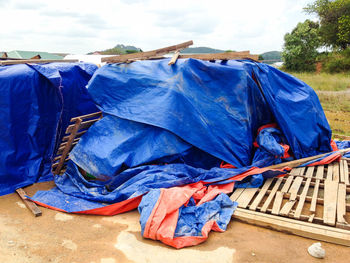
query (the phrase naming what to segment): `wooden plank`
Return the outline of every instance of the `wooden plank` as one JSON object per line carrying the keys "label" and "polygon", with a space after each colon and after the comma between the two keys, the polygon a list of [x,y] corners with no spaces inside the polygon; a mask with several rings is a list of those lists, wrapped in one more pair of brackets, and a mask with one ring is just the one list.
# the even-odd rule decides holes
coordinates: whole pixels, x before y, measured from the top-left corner
{"label": "wooden plank", "polygon": [[294,177],[295,176],[290,175],[286,180],[281,190],[281,192],[287,193],[293,181]]}
{"label": "wooden plank", "polygon": [[340,180],[339,175],[340,175],[339,171],[340,173],[339,168],[339,162],[334,162],[333,165],[333,180],[339,182]]}
{"label": "wooden plank", "polygon": [[[82,121],[81,122],[79,129],[80,130],[87,129],[93,125],[97,120],[96,119],[92,119],[94,120]],[[75,124],[71,124],[73,125],[69,125],[66,130],[66,134],[72,133],[75,128]]]}
{"label": "wooden plank", "polygon": [[[83,134],[87,132],[87,130],[83,130],[83,131],[76,133],[76,138],[80,138]],[[70,134],[65,136],[62,138],[62,143],[68,141],[68,140],[70,136]]]}
{"label": "wooden plank", "polygon": [[290,200],[292,201],[295,200],[299,190],[301,184],[303,180],[303,177],[296,177],[293,182],[293,183],[288,192],[291,194]]}
{"label": "wooden plank", "polygon": [[288,192],[290,195],[289,201],[286,203],[284,205],[280,211],[280,214],[284,216],[288,216],[296,201],[296,198],[301,184],[303,180],[303,177],[297,176],[296,176]]}
{"label": "wooden plank", "polygon": [[176,51],[175,52],[172,58],[169,62],[168,65],[171,65],[175,64],[180,54],[180,51],[178,50]]}
{"label": "wooden plank", "polygon": [[324,166],[322,165],[318,166],[317,167],[316,178],[319,179],[323,179],[324,175]]}
{"label": "wooden plank", "polygon": [[275,195],[275,194],[277,191],[282,181],[282,178],[278,178],[276,181],[274,186],[267,199],[261,209],[261,212],[266,212],[266,211]]}
{"label": "wooden plank", "polygon": [[308,178],[312,178],[313,176],[314,171],[315,167],[316,166],[310,166],[312,167],[307,167],[307,171],[305,177]]}
{"label": "wooden plank", "polygon": [[329,180],[333,180],[333,165],[331,162],[329,165],[328,163],[327,174],[326,179]]}
{"label": "wooden plank", "polygon": [[183,43],[158,49],[145,52],[141,52],[123,55],[107,57],[101,59],[101,63],[102,62],[112,63],[125,62],[130,59],[148,58],[149,57],[163,55],[173,51],[186,48],[194,43],[193,42],[192,40]]}
{"label": "wooden plank", "polygon": [[283,216],[288,216],[293,207],[296,202],[296,200],[289,200],[288,202],[284,204],[284,205],[280,211],[280,213],[279,214]]}
{"label": "wooden plank", "polygon": [[39,209],[35,203],[26,197],[26,193],[25,192],[22,188],[18,188],[16,191],[19,196],[22,200],[28,209],[32,212],[35,217],[41,216],[42,214],[41,210]]}
{"label": "wooden plank", "polygon": [[313,194],[311,203],[310,208],[310,212],[314,212],[316,211],[316,207],[318,195],[319,186],[320,184],[320,180],[316,180],[316,185],[315,183]]}
{"label": "wooden plank", "polygon": [[[305,158],[299,159],[292,161],[278,164],[269,166],[264,168],[275,169],[281,169],[286,167],[293,168],[301,165],[305,163],[316,159],[324,156],[330,153],[331,152],[327,153],[326,153],[318,155]],[[343,154],[349,151],[350,151],[350,147],[345,149],[337,151],[341,154]]]}
{"label": "wooden plank", "polygon": [[280,191],[279,190],[276,194],[275,200],[273,204],[272,211],[271,213],[275,215],[278,215],[280,210],[283,199],[284,192]]}
{"label": "wooden plank", "polygon": [[253,210],[257,210],[256,209],[265,195],[270,186],[273,181],[274,178],[270,178],[266,180],[263,186],[260,190],[257,196],[254,200],[252,204],[250,205],[249,209]]}
{"label": "wooden plank", "polygon": [[346,212],[346,185],[341,183],[338,186],[337,206],[337,223],[346,223],[344,216],[345,216]]}
{"label": "wooden plank", "polygon": [[302,192],[300,196],[299,201],[296,208],[294,215],[294,218],[299,219],[300,219],[300,217],[302,210],[304,206],[305,199],[308,192],[309,186],[311,181],[311,177],[308,177],[305,184]]}
{"label": "wooden plank", "polygon": [[350,246],[350,236],[349,231],[332,227],[320,225],[302,221],[258,212],[245,209],[237,208],[233,214],[233,218],[247,223],[259,226],[265,227],[290,234],[290,233],[304,237],[332,243],[346,246]]}
{"label": "wooden plank", "polygon": [[258,59],[259,55],[253,55],[248,52],[250,51],[244,51],[242,52],[225,52],[221,53],[205,54],[180,54],[179,58],[191,58],[203,60],[225,60],[242,59],[246,58],[258,61]]}
{"label": "wooden plank", "polygon": [[78,62],[78,60],[52,60],[34,59],[29,59],[25,60],[10,60],[0,61],[0,65],[5,65],[22,64],[31,64],[36,63],[34,64],[50,63],[54,62],[71,63]]}
{"label": "wooden plank", "polygon": [[336,222],[336,214],[337,200],[338,186],[338,182],[329,180],[325,180],[324,197],[324,211],[323,215],[324,223],[330,225],[334,226]]}
{"label": "wooden plank", "polygon": [[343,167],[345,180],[345,184],[348,185],[350,184],[349,180],[349,176],[348,163],[346,160],[342,160],[343,162]]}
{"label": "wooden plank", "polygon": [[91,119],[91,118],[98,119],[102,117],[102,112],[100,111],[98,112],[97,112],[89,114],[83,115],[76,117],[72,118],[70,121],[71,123],[76,122],[78,118],[82,120]]}
{"label": "wooden plank", "polygon": [[230,197],[230,198],[232,201],[236,201],[241,194],[242,194],[245,189],[246,188],[237,188]]}
{"label": "wooden plank", "polygon": [[245,208],[246,208],[255,194],[258,190],[258,188],[246,188],[241,195],[240,195],[236,201],[237,203],[238,201],[238,207]]}
{"label": "wooden plank", "polygon": [[292,175],[300,175],[301,173],[301,168],[297,167],[298,168],[293,168],[290,173]]}

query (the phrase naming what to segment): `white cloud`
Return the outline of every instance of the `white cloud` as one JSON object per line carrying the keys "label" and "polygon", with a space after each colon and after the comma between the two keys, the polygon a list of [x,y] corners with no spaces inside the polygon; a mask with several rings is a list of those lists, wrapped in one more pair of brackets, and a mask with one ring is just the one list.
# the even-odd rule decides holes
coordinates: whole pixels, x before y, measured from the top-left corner
{"label": "white cloud", "polygon": [[145,50],[153,49],[186,41],[192,39],[195,46],[207,46],[221,49],[244,50],[250,50],[254,53],[259,53],[271,50],[281,50],[283,43],[283,35],[292,30],[298,22],[304,21],[309,16],[301,10],[312,0],[247,0],[243,1],[221,0],[180,0],[176,1],[154,0],[98,0],[62,0],[58,1],[48,0],[34,0],[30,1],[18,0],[0,0],[0,5],[2,9],[2,22],[0,26],[0,50],[43,50],[51,52],[63,52],[82,53],[109,48],[119,43],[134,45]]}

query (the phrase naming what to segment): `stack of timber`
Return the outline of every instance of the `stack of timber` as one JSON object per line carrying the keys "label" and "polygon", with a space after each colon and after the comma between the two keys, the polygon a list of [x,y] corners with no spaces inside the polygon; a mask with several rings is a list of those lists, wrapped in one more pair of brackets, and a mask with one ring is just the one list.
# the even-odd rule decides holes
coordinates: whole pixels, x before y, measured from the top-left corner
{"label": "stack of timber", "polygon": [[129,63],[138,60],[161,59],[166,58],[162,56],[171,52],[175,52],[169,64],[170,65],[175,64],[178,58],[192,58],[211,61],[218,60],[244,59],[250,59],[258,62],[258,55],[250,54],[250,51],[233,52],[229,52],[208,54],[180,54],[181,50],[188,47],[193,44],[192,40],[183,43],[154,50],[150,51],[114,56],[102,58],[100,61],[108,63]]}
{"label": "stack of timber", "polygon": [[263,185],[259,188],[239,188],[235,190],[231,196],[231,200],[238,202],[238,207],[233,216],[235,218],[244,222],[306,237],[314,239],[343,245],[350,246],[350,208],[350,202],[349,198],[350,190],[350,178],[349,170],[350,163],[345,157],[339,162],[334,162],[330,164],[310,167],[296,168],[292,169],[285,177],[267,179]]}

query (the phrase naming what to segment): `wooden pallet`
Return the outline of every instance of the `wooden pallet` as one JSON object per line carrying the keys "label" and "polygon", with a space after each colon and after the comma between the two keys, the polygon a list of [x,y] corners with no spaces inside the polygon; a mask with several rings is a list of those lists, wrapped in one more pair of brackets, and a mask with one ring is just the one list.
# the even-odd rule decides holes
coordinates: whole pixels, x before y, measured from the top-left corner
{"label": "wooden pallet", "polygon": [[71,124],[67,127],[64,138],[63,136],[60,146],[57,150],[53,160],[52,169],[53,174],[57,175],[64,173],[66,167],[66,163],[69,159],[69,153],[73,147],[77,144],[81,137],[88,129],[91,126],[97,121],[102,118],[102,112],[97,112],[95,113],[89,114],[73,118],[70,121]]}
{"label": "wooden pallet", "polygon": [[350,162],[344,158],[339,162],[314,167],[294,168],[284,178],[268,178],[260,188],[248,188],[236,189],[231,196],[231,200],[238,202],[238,208],[233,217],[245,222],[315,239],[350,246],[350,208],[350,201],[346,201],[350,193],[349,172]]}

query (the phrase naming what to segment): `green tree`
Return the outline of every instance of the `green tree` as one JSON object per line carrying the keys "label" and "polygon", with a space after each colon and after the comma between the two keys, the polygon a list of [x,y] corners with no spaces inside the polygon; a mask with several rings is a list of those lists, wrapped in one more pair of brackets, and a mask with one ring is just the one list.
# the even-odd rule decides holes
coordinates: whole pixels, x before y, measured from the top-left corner
{"label": "green tree", "polygon": [[320,23],[320,35],[322,39],[324,45],[331,47],[334,49],[341,49],[343,50],[350,46],[350,0],[318,0],[308,5],[305,9],[309,14],[313,13],[317,15],[319,19]]}
{"label": "green tree", "polygon": [[284,63],[284,67],[288,70],[295,71],[311,71],[315,69],[315,63],[318,52],[317,50],[320,46],[319,28],[319,24],[310,20],[306,20],[302,23],[298,23],[291,33],[287,33],[284,37],[285,42],[282,54],[283,59]]}

